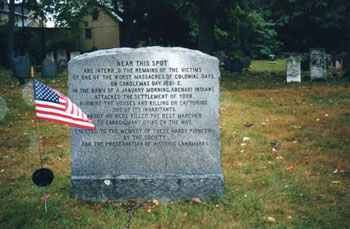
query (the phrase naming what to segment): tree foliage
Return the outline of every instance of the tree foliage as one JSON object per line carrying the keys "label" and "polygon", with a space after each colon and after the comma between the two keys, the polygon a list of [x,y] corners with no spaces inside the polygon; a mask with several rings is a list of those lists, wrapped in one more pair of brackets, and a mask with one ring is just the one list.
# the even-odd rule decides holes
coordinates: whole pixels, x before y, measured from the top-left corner
{"label": "tree foliage", "polygon": [[121,45],[132,47],[151,45],[174,46],[181,46],[198,49],[208,53],[218,50],[223,50],[232,58],[241,58],[246,55],[256,58],[265,57],[280,50],[296,52],[308,51],[309,48],[320,46],[334,51],[350,48],[350,0],[227,0],[95,0],[41,0],[42,9],[53,14],[58,25],[74,28],[78,28],[83,16],[90,13],[83,10],[85,5],[97,2],[120,15],[123,19],[121,26]]}
{"label": "tree foliage", "polygon": [[290,51],[308,51],[309,48],[316,47],[324,47],[331,51],[340,51],[345,49],[349,49],[349,38],[350,26],[349,14],[350,10],[350,0],[263,0],[260,5],[260,6],[266,17],[276,23],[276,30],[278,33],[278,39],[285,44],[285,50]]}

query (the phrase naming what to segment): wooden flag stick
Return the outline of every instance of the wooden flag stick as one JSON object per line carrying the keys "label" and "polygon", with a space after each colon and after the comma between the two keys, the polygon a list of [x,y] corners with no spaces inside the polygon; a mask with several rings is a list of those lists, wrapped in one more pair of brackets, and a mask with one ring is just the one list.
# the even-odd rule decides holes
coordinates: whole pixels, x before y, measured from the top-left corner
{"label": "wooden flag stick", "polygon": [[[39,155],[40,163],[40,167],[43,168],[42,154],[41,143],[40,136],[39,123],[37,118],[36,120],[37,138],[37,142]],[[47,211],[47,204],[46,189],[47,188],[43,187],[44,201],[44,208],[45,214]],[[35,68],[31,67],[31,75],[33,86],[34,89],[34,69]],[[34,94],[34,98],[35,100],[35,96]]]}
{"label": "wooden flag stick", "polygon": [[[36,119],[36,123],[37,135],[38,149],[40,161],[40,167],[43,168],[42,154],[41,143],[40,137],[39,124],[38,119]],[[33,86],[34,88],[34,69],[35,68],[31,67],[31,75]],[[35,100],[35,96],[34,94],[34,98]]]}

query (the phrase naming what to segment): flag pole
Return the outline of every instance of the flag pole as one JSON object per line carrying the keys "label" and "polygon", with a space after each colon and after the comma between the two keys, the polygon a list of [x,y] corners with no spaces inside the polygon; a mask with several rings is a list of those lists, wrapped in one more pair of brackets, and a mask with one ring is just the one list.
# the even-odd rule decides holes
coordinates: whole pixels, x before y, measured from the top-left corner
{"label": "flag pole", "polygon": [[[38,119],[36,119],[36,125],[37,135],[37,139],[38,145],[37,143],[38,148],[40,163],[40,167],[43,168],[42,153],[40,137],[39,124]],[[34,88],[34,69],[35,68],[31,67],[31,75],[33,86]],[[35,96],[34,94],[34,98],[35,100]]]}
{"label": "flag pole", "polygon": [[[36,123],[37,137],[37,143],[39,155],[40,164],[40,168],[43,168],[42,152],[40,136],[39,125],[38,119],[36,119]],[[44,199],[44,206],[45,214],[47,211],[47,206],[46,189],[44,185],[43,189]],[[34,89],[34,69],[35,68],[31,67],[31,75],[33,86]],[[35,100],[35,96],[34,94],[34,98]]]}

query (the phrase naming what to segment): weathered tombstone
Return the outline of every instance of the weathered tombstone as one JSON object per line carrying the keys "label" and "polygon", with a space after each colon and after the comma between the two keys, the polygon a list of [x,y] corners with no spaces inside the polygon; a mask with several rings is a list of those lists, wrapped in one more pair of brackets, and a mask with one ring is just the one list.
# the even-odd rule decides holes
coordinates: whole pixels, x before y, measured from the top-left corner
{"label": "weathered tombstone", "polygon": [[30,50],[28,49],[24,49],[24,56],[28,58],[29,60],[30,58]]}
{"label": "weathered tombstone", "polygon": [[66,66],[66,64],[64,60],[61,59],[57,61],[57,67],[56,65],[57,69],[57,73],[58,73],[62,74],[64,69]]}
{"label": "weathered tombstone", "polygon": [[342,62],[343,60],[348,54],[348,52],[346,51],[344,51],[340,53],[339,56],[341,58]]}
{"label": "weathered tombstone", "polygon": [[348,71],[350,71],[350,55],[348,54],[349,55],[345,55],[343,58],[343,70]]}
{"label": "weathered tombstone", "polygon": [[272,64],[275,64],[276,63],[275,60],[275,56],[276,55],[272,54],[268,56],[270,57],[270,62],[268,63]]}
{"label": "weathered tombstone", "polygon": [[74,51],[70,52],[70,60],[74,58],[75,57],[80,55],[80,52],[78,51]]}
{"label": "weathered tombstone", "polygon": [[326,65],[327,69],[327,71],[332,63],[332,56],[330,54],[326,54],[326,63],[327,67]]}
{"label": "weathered tombstone", "polygon": [[301,82],[301,56],[297,54],[291,54],[289,59],[287,61],[287,82]]}
{"label": "weathered tombstone", "polygon": [[310,69],[310,54],[308,53],[303,53],[301,56],[302,60],[301,61],[301,70],[305,71],[309,71]]}
{"label": "weathered tombstone", "polygon": [[249,68],[251,63],[251,58],[248,56],[246,56],[244,57],[242,63],[243,61],[243,68]]}
{"label": "weathered tombstone", "polygon": [[327,74],[327,61],[325,49],[319,48],[317,49],[310,49],[310,76],[312,81],[315,80],[326,80]]}
{"label": "weathered tombstone", "polygon": [[226,70],[228,70],[235,73],[241,73],[243,69],[243,65],[242,61],[241,61],[237,59],[231,59],[227,58],[224,64],[225,71]]}
{"label": "weathered tombstone", "polygon": [[45,58],[52,60],[54,62],[55,62],[54,53],[55,52],[51,51],[46,53],[46,57]]}
{"label": "weathered tombstone", "polygon": [[56,63],[58,64],[59,62],[63,64],[65,65],[63,66],[67,66],[67,54],[65,49],[57,49],[56,52]]}
{"label": "weathered tombstone", "polygon": [[18,56],[14,58],[13,63],[13,75],[21,79],[30,78],[30,63],[29,58],[28,58],[24,56]]}
{"label": "weathered tombstone", "polygon": [[216,56],[219,60],[221,65],[222,65],[224,64],[226,59],[227,59],[227,55],[226,54],[223,50],[220,50],[215,53],[215,58]]}
{"label": "weathered tombstone", "polygon": [[54,62],[50,59],[49,58],[45,58],[41,65],[41,77],[44,78],[55,78],[56,76],[56,66]]}
{"label": "weathered tombstone", "polygon": [[155,199],[164,201],[197,197],[205,199],[223,194],[223,178],[220,155],[219,102],[219,62],[216,58],[197,51],[181,48],[146,47],[137,49],[119,48],[83,54],[69,62],[69,98],[84,110],[96,125],[97,131],[84,130],[75,128],[71,128],[71,151],[72,171],[71,180],[73,196],[90,201],[139,199],[150,200]]}

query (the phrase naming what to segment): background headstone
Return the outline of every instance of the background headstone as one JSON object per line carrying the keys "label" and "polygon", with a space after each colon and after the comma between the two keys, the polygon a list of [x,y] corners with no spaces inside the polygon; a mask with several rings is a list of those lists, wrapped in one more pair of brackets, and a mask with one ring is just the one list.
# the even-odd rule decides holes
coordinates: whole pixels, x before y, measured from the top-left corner
{"label": "background headstone", "polygon": [[59,62],[63,64],[65,65],[63,66],[67,66],[67,54],[65,49],[57,49],[56,52],[56,63],[58,64]]}
{"label": "background headstone", "polygon": [[243,61],[243,68],[249,68],[251,63],[251,58],[248,56],[246,56],[244,57],[242,63]]}
{"label": "background headstone", "polygon": [[50,59],[49,58],[45,58],[41,65],[41,77],[44,78],[55,78],[56,76],[56,66],[54,62]]}
{"label": "background headstone", "polygon": [[237,59],[228,59],[230,58],[226,59],[225,63],[224,64],[224,69],[235,73],[241,73],[243,69],[243,65],[242,61],[241,61]]}
{"label": "background headstone", "polygon": [[19,78],[25,79],[26,78],[30,78],[30,63],[29,58],[28,58],[24,56],[18,56],[14,58],[13,65],[13,75]]}
{"label": "background headstone", "polygon": [[301,56],[296,54],[291,54],[289,59],[287,61],[287,82],[301,82]]}
{"label": "background headstone", "polygon": [[225,52],[226,51],[220,50],[215,53],[215,57],[217,57],[219,59],[220,63],[220,65],[223,65],[224,64],[226,59],[227,59],[227,56]]}
{"label": "background headstone", "polygon": [[66,64],[64,60],[61,59],[57,61],[57,66],[56,64],[57,69],[57,73],[58,73],[62,74],[64,70],[64,69],[66,66]]}
{"label": "background headstone", "polygon": [[327,59],[325,49],[319,48],[317,49],[310,49],[310,74],[311,80],[326,80],[327,74]]}
{"label": "background headstone", "polygon": [[46,57],[44,58],[47,58],[53,61],[54,62],[55,62],[54,53],[55,52],[51,51],[46,53]]}
{"label": "background headstone", "polygon": [[350,55],[348,54],[349,55],[345,55],[343,58],[343,70],[348,71],[350,71]]}
{"label": "background headstone", "polygon": [[74,58],[75,57],[80,55],[80,52],[78,51],[74,51],[70,52],[70,60]]}
{"label": "background headstone", "polygon": [[276,55],[272,54],[268,56],[270,57],[270,62],[268,63],[272,64],[275,64],[276,63],[275,60],[275,56]]}
{"label": "background headstone", "polygon": [[327,69],[328,71],[329,69],[329,68],[332,63],[332,56],[330,54],[326,54],[326,61],[327,67],[326,65]]}
{"label": "background headstone", "polygon": [[150,200],[155,199],[163,201],[182,199],[189,199],[193,197],[206,198],[223,195],[223,176],[221,166],[219,116],[219,80],[220,76],[218,59],[197,51],[181,48],[146,47],[137,49],[119,48],[83,54],[69,62],[68,70],[69,97],[87,113],[96,126],[96,131],[71,128],[71,148],[72,174],[71,179],[73,196],[92,201],[138,199]]}

